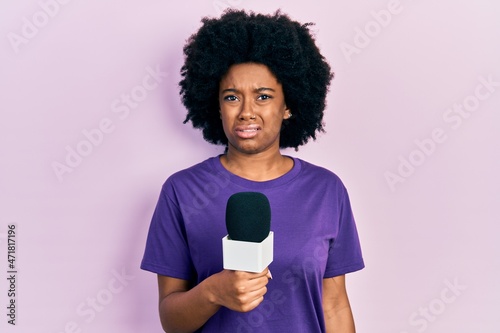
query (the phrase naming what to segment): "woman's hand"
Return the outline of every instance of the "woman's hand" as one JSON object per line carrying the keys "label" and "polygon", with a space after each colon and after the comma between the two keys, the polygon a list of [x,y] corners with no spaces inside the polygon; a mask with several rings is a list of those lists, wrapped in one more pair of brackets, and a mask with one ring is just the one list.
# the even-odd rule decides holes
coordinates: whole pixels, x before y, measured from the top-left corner
{"label": "woman's hand", "polygon": [[267,284],[271,276],[267,267],[262,273],[253,273],[241,271],[224,270],[214,275],[207,279],[207,289],[211,295],[210,300],[215,304],[223,306],[235,311],[242,312],[247,312],[253,310],[262,302],[267,291]]}

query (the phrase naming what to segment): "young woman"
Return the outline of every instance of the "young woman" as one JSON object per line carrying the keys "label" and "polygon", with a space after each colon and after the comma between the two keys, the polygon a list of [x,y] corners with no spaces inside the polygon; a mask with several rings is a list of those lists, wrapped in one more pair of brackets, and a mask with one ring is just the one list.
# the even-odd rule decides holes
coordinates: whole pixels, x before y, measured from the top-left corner
{"label": "young woman", "polygon": [[[351,333],[355,331],[353,318],[345,286],[345,274],[362,269],[364,265],[355,224],[346,190],[341,181],[334,173],[297,158],[282,155],[279,148],[298,147],[323,130],[322,122],[326,96],[332,75],[330,67],[318,50],[307,27],[278,12],[272,16],[229,10],[218,19],[203,18],[203,26],[188,41],[184,49],[185,63],[182,68],[181,95],[188,112],[185,122],[191,121],[194,127],[201,129],[206,141],[226,146],[225,153],[202,162],[169,177],[163,187],[151,224],[141,268],[156,273],[158,277],[160,303],[159,308],[162,325],[166,332],[289,332],[306,332]],[[236,192],[262,192],[268,197],[271,207],[271,224],[274,235],[274,260],[262,273],[223,270],[221,239],[226,235],[225,210],[228,198]]]}

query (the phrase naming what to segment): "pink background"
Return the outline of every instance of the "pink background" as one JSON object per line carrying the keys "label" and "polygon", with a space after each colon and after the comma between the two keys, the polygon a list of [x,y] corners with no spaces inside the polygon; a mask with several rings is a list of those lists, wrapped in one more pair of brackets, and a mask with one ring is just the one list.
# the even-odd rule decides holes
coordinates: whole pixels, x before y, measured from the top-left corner
{"label": "pink background", "polygon": [[[67,332],[161,332],[157,311],[156,276],[138,269],[150,220],[162,182],[172,173],[221,152],[222,148],[205,144],[199,132],[182,123],[185,112],[179,101],[177,86],[184,42],[199,26],[201,17],[218,15],[222,7],[244,8],[269,13],[279,8],[301,22],[314,21],[318,44],[336,73],[331,89],[325,121],[327,133],[298,151],[285,152],[331,169],[342,178],[350,192],[366,262],[365,270],[348,276],[348,289],[359,332],[381,333],[448,332],[497,332],[500,325],[499,246],[500,160],[500,4],[490,0],[468,1],[289,1],[235,0],[205,1],[3,1],[0,5],[0,81],[1,185],[0,266],[6,275],[6,225],[17,223],[17,327],[6,324],[7,280],[0,278],[0,331],[56,333]],[[66,164],[68,149],[78,149],[86,155],[57,177],[53,163]],[[129,107],[120,100],[124,93],[133,96]],[[160,71],[157,82],[148,77],[150,71]],[[94,134],[90,146],[84,132]]]}

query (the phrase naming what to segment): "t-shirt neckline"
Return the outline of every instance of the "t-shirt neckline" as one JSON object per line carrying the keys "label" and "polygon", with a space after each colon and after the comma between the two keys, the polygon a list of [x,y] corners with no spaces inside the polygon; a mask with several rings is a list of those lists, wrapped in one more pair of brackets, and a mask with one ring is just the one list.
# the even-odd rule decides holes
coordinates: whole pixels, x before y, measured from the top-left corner
{"label": "t-shirt neckline", "polygon": [[211,158],[212,165],[217,172],[221,173],[229,179],[233,183],[242,187],[250,189],[266,189],[275,187],[280,186],[289,182],[292,180],[300,173],[302,166],[301,160],[297,158],[291,156],[283,155],[290,158],[293,160],[293,166],[291,170],[281,176],[274,179],[269,180],[265,181],[255,181],[244,178],[234,174],[227,170],[222,164],[219,157],[223,155],[219,155]]}

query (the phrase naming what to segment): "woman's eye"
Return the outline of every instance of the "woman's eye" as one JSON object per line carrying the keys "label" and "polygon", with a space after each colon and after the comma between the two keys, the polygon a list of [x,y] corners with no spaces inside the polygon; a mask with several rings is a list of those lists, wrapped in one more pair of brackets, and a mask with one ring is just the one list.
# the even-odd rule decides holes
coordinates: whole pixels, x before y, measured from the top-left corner
{"label": "woman's eye", "polygon": [[266,100],[272,98],[271,96],[267,95],[263,94],[265,95],[260,95],[258,98],[258,100]]}
{"label": "woman's eye", "polygon": [[236,101],[239,99],[236,96],[232,95],[227,95],[229,96],[225,96],[223,99],[226,101]]}

